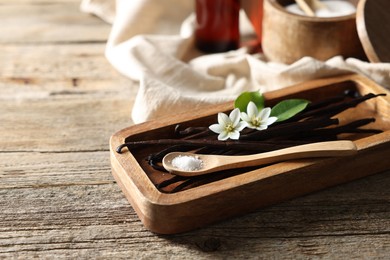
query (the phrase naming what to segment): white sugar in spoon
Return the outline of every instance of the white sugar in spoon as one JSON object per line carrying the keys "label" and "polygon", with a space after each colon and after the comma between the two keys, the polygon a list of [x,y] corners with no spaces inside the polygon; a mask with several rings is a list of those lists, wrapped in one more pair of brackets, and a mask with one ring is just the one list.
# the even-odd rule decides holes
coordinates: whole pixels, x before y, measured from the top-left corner
{"label": "white sugar in spoon", "polygon": [[[197,154],[185,152],[173,152],[166,155],[162,161],[164,168],[168,171],[176,175],[185,176],[196,176],[223,170],[247,167],[252,166],[256,166],[295,159],[321,157],[325,157],[346,156],[355,154],[357,151],[355,144],[351,141],[331,141],[327,142],[321,142],[302,145],[287,148],[258,154],[239,156],[210,155],[204,154]],[[179,168],[172,165],[172,160],[180,156],[189,156],[201,161],[201,166],[192,171],[184,169],[189,167],[183,167]]]}

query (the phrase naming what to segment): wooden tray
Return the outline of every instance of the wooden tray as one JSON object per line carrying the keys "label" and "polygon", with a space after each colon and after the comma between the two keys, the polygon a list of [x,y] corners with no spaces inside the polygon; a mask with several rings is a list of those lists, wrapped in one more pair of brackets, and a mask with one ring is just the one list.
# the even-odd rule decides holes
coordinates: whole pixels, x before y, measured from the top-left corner
{"label": "wooden tray", "polygon": [[338,77],[308,82],[278,91],[264,94],[267,104],[274,103],[282,99],[296,97],[314,100],[348,89],[355,89],[362,94],[372,93],[377,94],[383,93],[388,94],[367,101],[352,110],[347,110],[340,115],[339,119],[346,122],[361,117],[376,117],[376,122],[371,127],[382,130],[382,133],[369,135],[351,135],[346,138],[353,140],[358,148],[358,153],[353,156],[345,157],[297,160],[269,165],[264,167],[236,170],[224,176],[197,183],[177,192],[171,193],[178,184],[174,183],[162,189],[155,188],[159,183],[172,177],[169,173],[163,173],[153,170],[145,160],[147,155],[163,147],[148,147],[129,152],[126,147],[121,154],[116,152],[117,147],[127,141],[172,138],[175,126],[179,124],[186,126],[208,126],[216,121],[216,113],[223,111],[231,111],[234,106],[231,102],[206,108],[200,111],[174,116],[168,119],[145,123],[125,128],[112,136],[110,142],[112,174],[147,229],[157,233],[169,234],[187,231],[224,219],[244,214],[259,208],[376,173],[390,169],[390,160],[386,159],[390,152],[390,95],[388,91],[366,78],[356,75]]}

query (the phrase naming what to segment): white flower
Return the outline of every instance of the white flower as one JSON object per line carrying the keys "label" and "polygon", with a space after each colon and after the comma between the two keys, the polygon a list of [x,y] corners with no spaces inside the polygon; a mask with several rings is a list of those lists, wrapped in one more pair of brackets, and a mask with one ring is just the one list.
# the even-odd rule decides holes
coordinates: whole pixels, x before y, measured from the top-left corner
{"label": "white flower", "polygon": [[271,110],[272,109],[268,107],[263,109],[259,112],[257,106],[252,101],[248,103],[247,109],[247,113],[243,112],[241,114],[241,119],[246,122],[247,122],[247,127],[252,129],[263,130],[269,128],[267,127],[277,121],[278,117],[270,117]]}
{"label": "white flower", "polygon": [[240,135],[240,133],[239,132],[247,126],[247,122],[240,121],[240,110],[237,108],[231,112],[229,116],[223,113],[218,113],[218,124],[214,124],[210,126],[209,127],[210,130],[218,134],[218,140],[222,140],[233,139],[238,140]]}

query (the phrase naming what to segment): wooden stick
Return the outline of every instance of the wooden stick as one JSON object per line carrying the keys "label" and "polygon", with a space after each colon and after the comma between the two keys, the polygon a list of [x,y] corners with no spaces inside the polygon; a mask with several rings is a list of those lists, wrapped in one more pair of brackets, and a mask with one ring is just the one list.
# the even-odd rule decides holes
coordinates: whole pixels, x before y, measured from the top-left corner
{"label": "wooden stick", "polygon": [[315,14],[315,13],[311,6],[310,7],[306,0],[295,0],[295,1],[299,7],[305,14],[309,16],[313,16],[314,18]]}
{"label": "wooden stick", "polygon": [[298,6],[304,11],[306,15],[311,16],[316,16],[316,11],[320,9],[327,9],[327,6],[323,3],[318,0],[295,0]]}

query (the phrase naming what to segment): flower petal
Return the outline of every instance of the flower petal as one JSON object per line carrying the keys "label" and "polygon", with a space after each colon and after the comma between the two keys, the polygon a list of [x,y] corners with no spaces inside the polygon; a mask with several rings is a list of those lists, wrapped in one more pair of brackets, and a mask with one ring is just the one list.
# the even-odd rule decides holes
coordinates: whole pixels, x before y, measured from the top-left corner
{"label": "flower petal", "polygon": [[270,125],[276,122],[278,119],[277,117],[269,117],[266,122],[267,125]]}
{"label": "flower petal", "polygon": [[228,132],[224,131],[222,131],[218,136],[218,140],[219,140],[223,141],[228,139],[229,137],[229,136]]}
{"label": "flower petal", "polygon": [[263,109],[262,109],[259,114],[259,118],[260,117],[262,121],[268,119],[270,115],[271,111],[271,108],[267,107]]}
{"label": "flower petal", "polygon": [[237,140],[238,140],[240,135],[239,131],[235,130],[229,133],[229,135],[230,139]]}
{"label": "flower petal", "polygon": [[256,126],[256,130],[264,130],[268,128],[268,126],[264,124],[261,125],[257,127]]}
{"label": "flower petal", "polygon": [[218,113],[218,123],[222,126],[226,126],[229,122],[230,124],[230,119],[226,114],[222,113]]}
{"label": "flower petal", "polygon": [[250,101],[247,106],[247,114],[249,118],[256,117],[258,116],[258,110],[254,102],[252,101]]}
{"label": "flower petal", "polygon": [[242,120],[249,123],[251,120],[251,119],[245,112],[241,112],[241,116],[240,114]]}
{"label": "flower petal", "polygon": [[229,117],[232,123],[233,123],[233,127],[234,127],[239,123],[240,119],[240,110],[237,108],[236,108],[230,113]]}
{"label": "flower petal", "polygon": [[247,122],[242,121],[240,122],[239,122],[235,128],[235,130],[240,131],[242,130],[249,125]]}
{"label": "flower petal", "polygon": [[220,133],[224,130],[223,126],[222,126],[219,124],[212,124],[214,125],[210,125],[209,128],[209,129],[215,133],[219,134]]}

